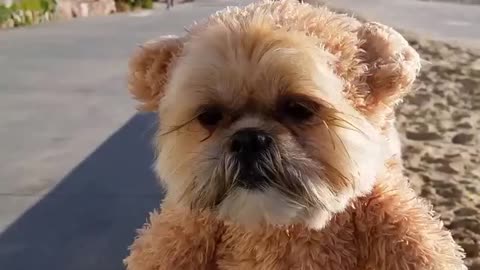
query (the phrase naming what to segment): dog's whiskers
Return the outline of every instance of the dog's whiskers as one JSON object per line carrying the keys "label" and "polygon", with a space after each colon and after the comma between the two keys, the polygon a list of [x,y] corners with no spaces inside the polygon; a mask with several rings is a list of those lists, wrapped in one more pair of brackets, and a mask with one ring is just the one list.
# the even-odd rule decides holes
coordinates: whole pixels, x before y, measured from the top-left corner
{"label": "dog's whiskers", "polygon": [[323,120],[323,123],[327,129],[328,133],[329,133],[329,137],[332,144],[333,150],[335,150],[335,143],[330,129],[329,126],[325,120]]}
{"label": "dog's whiskers", "polygon": [[326,168],[325,172],[327,177],[330,178],[331,182],[333,182],[334,178],[340,179],[341,180],[340,184],[343,186],[348,186],[348,184],[353,183],[353,181],[340,172],[340,171],[329,163],[327,162],[323,162],[323,164]]}
{"label": "dog's whiskers", "polygon": [[[337,127],[346,129],[357,132],[363,135],[364,137],[369,138],[369,136],[359,128],[351,122],[343,118],[334,116],[332,115],[333,116],[329,116],[329,117],[326,121],[333,125]],[[347,125],[342,125],[339,123],[344,123]]]}
{"label": "dog's whiskers", "polygon": [[352,159],[346,146],[343,140],[334,129],[333,132],[333,133],[337,138],[340,142],[345,153],[349,160],[352,161]]}

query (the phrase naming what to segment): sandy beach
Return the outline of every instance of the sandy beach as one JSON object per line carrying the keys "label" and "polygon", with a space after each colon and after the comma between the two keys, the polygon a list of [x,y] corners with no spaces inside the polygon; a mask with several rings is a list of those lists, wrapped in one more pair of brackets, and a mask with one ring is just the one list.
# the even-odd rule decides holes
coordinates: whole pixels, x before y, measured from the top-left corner
{"label": "sandy beach", "polygon": [[432,202],[434,208],[451,231],[455,239],[466,251],[466,262],[470,270],[480,270],[480,145],[479,137],[480,131],[480,53],[475,51],[453,46],[445,43],[423,40],[421,38],[406,34],[409,41],[418,51],[425,61],[414,92],[410,94],[397,109],[398,128],[401,134],[406,171],[416,191]]}
{"label": "sandy beach", "polygon": [[420,0],[422,1],[426,1],[426,2],[430,1],[443,2],[455,3],[462,4],[479,5],[480,5],[480,0]]}

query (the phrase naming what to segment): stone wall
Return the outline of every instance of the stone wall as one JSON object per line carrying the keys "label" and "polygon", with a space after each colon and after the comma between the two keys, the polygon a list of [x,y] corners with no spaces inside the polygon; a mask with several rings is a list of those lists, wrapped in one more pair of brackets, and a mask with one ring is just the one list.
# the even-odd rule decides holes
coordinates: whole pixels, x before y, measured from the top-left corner
{"label": "stone wall", "polygon": [[57,0],[56,12],[56,16],[65,19],[80,17],[94,16],[111,14],[116,12],[116,8],[114,0]]}

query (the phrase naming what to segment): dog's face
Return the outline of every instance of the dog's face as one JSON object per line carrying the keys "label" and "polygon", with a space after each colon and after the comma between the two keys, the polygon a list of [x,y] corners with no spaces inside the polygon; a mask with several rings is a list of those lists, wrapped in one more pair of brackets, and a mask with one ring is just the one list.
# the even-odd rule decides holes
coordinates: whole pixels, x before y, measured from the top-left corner
{"label": "dog's face", "polygon": [[[345,96],[345,80],[334,71],[337,57],[318,45],[318,40],[298,32],[271,29],[262,23],[256,25],[252,23],[249,27],[234,28],[223,25],[210,25],[184,42],[180,38],[170,37],[144,47],[144,51],[134,60],[133,71],[145,71],[146,76],[135,74],[133,83],[134,89],[162,87],[163,91],[149,95],[153,98],[139,97],[159,111],[160,123],[156,138],[157,156],[155,170],[167,188],[167,202],[196,209],[209,209],[218,212],[219,216],[246,225],[272,224],[279,225],[302,223],[313,228],[321,228],[333,213],[343,210],[351,199],[369,192],[387,157],[384,152],[385,140],[380,129]],[[145,69],[145,63],[153,64],[155,57],[169,59],[158,62],[155,68]]]}
{"label": "dog's face", "polygon": [[288,223],[300,219],[307,219],[317,211],[334,212],[345,206],[346,200],[359,193],[368,191],[383,161],[379,159],[381,150],[380,136],[367,120],[350,105],[342,95],[343,83],[332,71],[333,56],[315,46],[305,37],[283,32],[258,33],[253,29],[244,33],[233,33],[225,29],[212,31],[195,38],[185,49],[187,53],[177,62],[160,108],[161,121],[158,139],[159,152],[156,169],[161,178],[166,181],[170,196],[176,196],[176,200],[196,208],[210,208],[218,210],[221,215],[242,222]]}

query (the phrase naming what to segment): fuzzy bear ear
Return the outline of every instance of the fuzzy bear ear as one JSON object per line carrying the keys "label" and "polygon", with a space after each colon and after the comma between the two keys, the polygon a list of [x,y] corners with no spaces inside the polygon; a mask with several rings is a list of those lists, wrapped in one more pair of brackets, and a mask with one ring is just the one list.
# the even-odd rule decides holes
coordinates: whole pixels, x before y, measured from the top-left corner
{"label": "fuzzy bear ear", "polygon": [[403,96],[411,90],[414,81],[420,69],[420,58],[417,52],[408,43],[403,36],[390,27],[378,23],[368,22],[359,27],[358,36],[363,43],[361,48],[365,53],[365,63],[368,69],[366,81],[370,89],[370,92],[366,99],[366,103],[368,110],[375,114],[381,112],[388,111],[392,111],[393,107],[400,101]]}
{"label": "fuzzy bear ear", "polygon": [[172,68],[174,60],[178,57],[183,47],[183,39],[176,36],[163,36],[158,39],[147,42],[140,47],[130,60],[129,64],[128,83],[130,92],[133,94],[134,98],[142,103],[137,107],[141,111],[147,111],[152,112],[158,109],[159,103],[164,94],[164,89],[169,77],[169,72]]}

